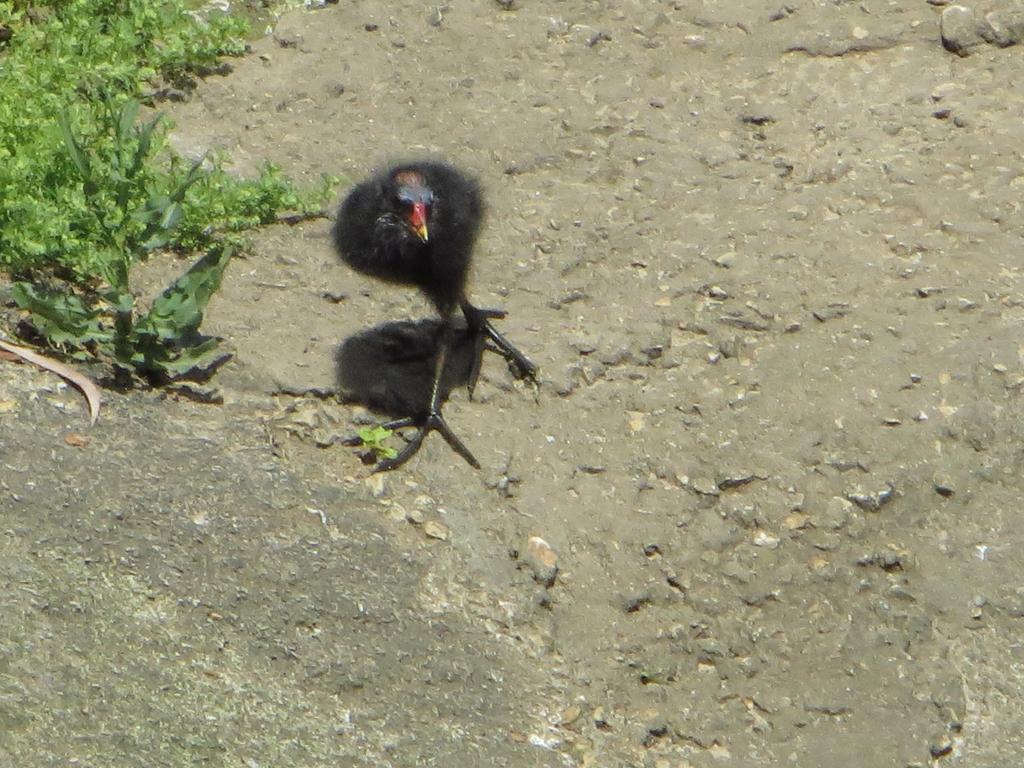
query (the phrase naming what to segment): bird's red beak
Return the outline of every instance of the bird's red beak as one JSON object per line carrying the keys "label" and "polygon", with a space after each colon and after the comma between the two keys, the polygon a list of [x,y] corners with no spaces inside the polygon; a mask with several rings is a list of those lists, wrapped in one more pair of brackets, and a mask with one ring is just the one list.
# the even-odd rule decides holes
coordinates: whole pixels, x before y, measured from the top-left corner
{"label": "bird's red beak", "polygon": [[428,242],[427,216],[427,211],[426,204],[421,202],[413,203],[412,210],[409,217],[410,226],[423,243]]}

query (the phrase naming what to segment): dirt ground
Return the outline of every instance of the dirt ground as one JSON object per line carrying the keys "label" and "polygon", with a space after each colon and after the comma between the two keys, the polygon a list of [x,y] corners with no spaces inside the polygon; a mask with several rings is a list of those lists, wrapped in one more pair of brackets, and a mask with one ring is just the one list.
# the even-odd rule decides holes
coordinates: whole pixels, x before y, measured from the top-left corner
{"label": "dirt ground", "polygon": [[[474,472],[435,434],[403,471],[371,477],[354,449],[332,443],[374,415],[337,399],[336,349],[349,337],[384,323],[431,316],[421,296],[357,277],[332,254],[327,219],[265,229],[231,266],[204,328],[227,339],[236,356],[212,381],[224,403],[206,405],[157,392],[109,393],[99,425],[89,430],[79,396],[47,375],[4,362],[0,397],[0,766],[583,766],[706,767],[1008,766],[1024,752],[1024,510],[1022,152],[1019,49],[981,45],[962,59],[940,44],[941,2],[549,1],[417,3],[345,1],[321,10],[290,13],[226,76],[203,81],[191,101],[171,107],[177,147],[191,155],[222,147],[246,174],[270,159],[301,180],[332,172],[354,182],[388,159],[429,155],[449,158],[480,176],[490,205],[471,285],[476,303],[509,310],[500,328],[541,366],[537,388],[518,382],[490,355],[474,401],[457,388],[444,413],[484,466]],[[554,584],[526,557],[528,537],[542,536],[558,554]],[[183,264],[156,261],[139,284],[147,292]],[[65,443],[68,431],[89,437],[84,448]]]}

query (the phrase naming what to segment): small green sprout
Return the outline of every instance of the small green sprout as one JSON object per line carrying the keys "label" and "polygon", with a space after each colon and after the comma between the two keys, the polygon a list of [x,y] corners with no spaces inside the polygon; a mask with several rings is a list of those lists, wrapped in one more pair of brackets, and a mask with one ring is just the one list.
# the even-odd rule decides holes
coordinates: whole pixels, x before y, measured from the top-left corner
{"label": "small green sprout", "polygon": [[398,451],[391,447],[384,445],[383,442],[392,436],[393,431],[381,426],[365,427],[359,429],[357,433],[363,445],[374,453],[378,458],[387,459],[392,459],[398,456]]}

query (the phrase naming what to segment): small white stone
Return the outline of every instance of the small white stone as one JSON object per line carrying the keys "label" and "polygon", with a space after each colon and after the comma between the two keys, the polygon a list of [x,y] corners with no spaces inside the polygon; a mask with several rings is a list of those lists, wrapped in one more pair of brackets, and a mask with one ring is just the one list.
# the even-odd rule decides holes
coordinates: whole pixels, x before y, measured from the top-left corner
{"label": "small white stone", "polygon": [[554,549],[543,539],[537,536],[531,536],[528,540],[522,558],[523,562],[533,571],[534,580],[548,587],[554,584],[558,570],[558,557]]}

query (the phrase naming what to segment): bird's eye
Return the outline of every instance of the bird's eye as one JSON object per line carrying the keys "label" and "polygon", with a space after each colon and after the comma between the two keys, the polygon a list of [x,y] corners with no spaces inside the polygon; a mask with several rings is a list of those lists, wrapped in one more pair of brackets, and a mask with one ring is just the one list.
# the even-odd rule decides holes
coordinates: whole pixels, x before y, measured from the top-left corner
{"label": "bird's eye", "polygon": [[423,187],[415,187],[403,186],[398,188],[396,195],[399,202],[404,205],[409,206],[416,204],[421,203],[429,207],[432,205],[434,197],[431,190]]}

